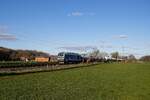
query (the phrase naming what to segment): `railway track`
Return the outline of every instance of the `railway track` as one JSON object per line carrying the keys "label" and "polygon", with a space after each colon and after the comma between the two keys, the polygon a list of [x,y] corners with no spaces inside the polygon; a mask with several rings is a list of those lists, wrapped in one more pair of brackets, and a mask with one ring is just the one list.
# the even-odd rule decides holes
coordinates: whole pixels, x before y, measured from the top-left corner
{"label": "railway track", "polygon": [[70,64],[58,65],[60,64],[52,65],[43,66],[29,67],[21,67],[15,68],[17,67],[13,68],[0,68],[0,75],[4,75],[19,74],[32,73],[39,72],[43,72],[54,71],[68,69],[76,68],[83,67],[87,67],[92,66],[97,64],[99,63],[91,63],[87,64],[84,63],[80,64]]}

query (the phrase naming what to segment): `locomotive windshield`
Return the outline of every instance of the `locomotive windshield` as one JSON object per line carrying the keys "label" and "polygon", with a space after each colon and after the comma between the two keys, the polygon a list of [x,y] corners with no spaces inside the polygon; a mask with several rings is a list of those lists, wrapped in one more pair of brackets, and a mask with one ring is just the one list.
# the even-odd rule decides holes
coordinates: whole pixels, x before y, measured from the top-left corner
{"label": "locomotive windshield", "polygon": [[59,53],[58,56],[64,56],[64,53]]}

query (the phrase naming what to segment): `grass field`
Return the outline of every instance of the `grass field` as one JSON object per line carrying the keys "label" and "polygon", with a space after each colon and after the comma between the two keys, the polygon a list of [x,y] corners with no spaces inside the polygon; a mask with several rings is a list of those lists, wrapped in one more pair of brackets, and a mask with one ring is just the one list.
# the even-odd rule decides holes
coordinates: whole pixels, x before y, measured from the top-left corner
{"label": "grass field", "polygon": [[2,76],[0,78],[0,100],[150,100],[150,63],[144,63],[142,64],[101,64],[90,67],[79,68],[73,69],[50,72],[35,73],[22,75]]}

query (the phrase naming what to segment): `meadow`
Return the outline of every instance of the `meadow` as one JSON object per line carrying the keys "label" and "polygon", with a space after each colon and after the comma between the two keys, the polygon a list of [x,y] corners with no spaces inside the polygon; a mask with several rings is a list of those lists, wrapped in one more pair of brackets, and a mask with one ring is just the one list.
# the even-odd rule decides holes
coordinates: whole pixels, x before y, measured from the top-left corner
{"label": "meadow", "polygon": [[90,67],[77,68],[64,70],[55,71],[51,72],[47,72],[33,73],[21,75],[16,75],[0,76],[0,100],[150,100],[150,63],[133,63],[127,64],[116,63],[112,64],[104,64],[94,65]]}

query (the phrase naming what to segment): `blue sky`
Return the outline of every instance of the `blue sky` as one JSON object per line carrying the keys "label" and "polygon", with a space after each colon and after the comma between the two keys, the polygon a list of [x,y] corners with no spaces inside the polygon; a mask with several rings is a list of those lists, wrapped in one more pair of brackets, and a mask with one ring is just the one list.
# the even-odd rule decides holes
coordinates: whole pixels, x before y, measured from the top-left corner
{"label": "blue sky", "polygon": [[123,45],[126,53],[132,53],[137,55],[137,56],[141,55],[150,54],[150,1],[148,0],[0,0],[0,34],[6,34],[16,38],[16,40],[8,39],[0,39],[0,46],[3,46],[16,49],[28,49],[44,51],[48,52],[52,54],[60,51],[59,47],[74,47],[95,46],[102,51],[110,52],[117,51],[122,52],[122,47]]}

